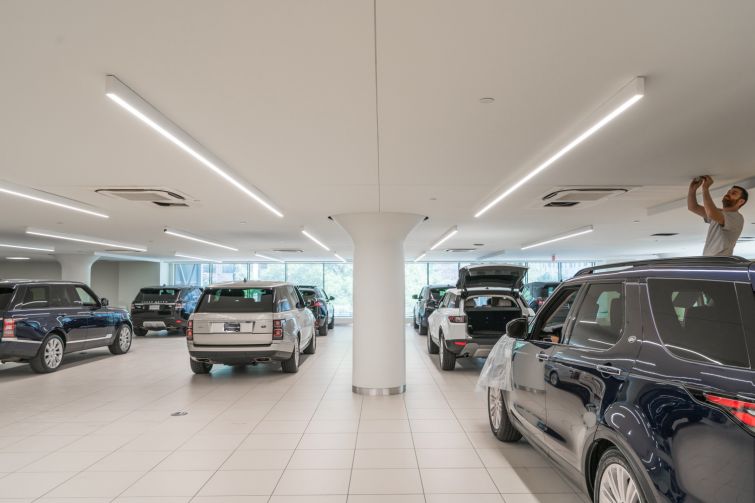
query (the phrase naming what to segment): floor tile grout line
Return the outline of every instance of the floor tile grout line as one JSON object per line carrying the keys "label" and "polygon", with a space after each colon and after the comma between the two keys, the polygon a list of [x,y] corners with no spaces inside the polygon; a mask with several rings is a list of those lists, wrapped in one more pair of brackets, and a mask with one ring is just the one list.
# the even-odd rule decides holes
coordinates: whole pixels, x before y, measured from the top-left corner
{"label": "floor tile grout line", "polygon": [[359,419],[357,425],[357,431],[356,435],[354,448],[352,456],[352,461],[349,474],[349,479],[347,487],[346,498],[347,502],[350,494],[351,488],[351,484],[353,477],[355,461],[356,461],[356,452],[358,444],[363,411],[364,409],[364,398],[363,396],[360,405]]}
{"label": "floor tile grout line", "polygon": [[[271,500],[282,479],[286,472],[291,461],[295,455],[298,447],[301,443],[307,430],[318,410],[322,402],[324,395],[321,397],[315,410],[310,417],[305,428],[292,452],[291,456],[282,471],[267,500],[270,503]],[[339,366],[335,369],[326,389],[329,389],[336,377],[340,368],[347,356],[348,352],[346,352],[342,358]],[[361,407],[360,409],[360,416],[361,414]]]}
{"label": "floor tile grout line", "polygon": [[[414,455],[415,460],[417,464],[417,471],[420,481],[420,486],[422,490],[423,500],[427,503],[427,496],[424,485],[424,481],[422,475],[419,459],[414,438],[414,434],[408,408],[407,406],[405,396],[403,402],[407,418],[407,423],[409,427],[409,431],[412,444],[412,448]],[[404,339],[406,339],[406,334],[404,334]]]}

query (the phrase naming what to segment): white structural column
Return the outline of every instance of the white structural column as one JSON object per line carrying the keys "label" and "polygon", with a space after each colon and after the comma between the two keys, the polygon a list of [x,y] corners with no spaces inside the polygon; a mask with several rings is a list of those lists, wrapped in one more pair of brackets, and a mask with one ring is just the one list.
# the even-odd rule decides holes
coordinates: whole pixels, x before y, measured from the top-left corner
{"label": "white structural column", "polygon": [[93,263],[97,261],[99,257],[92,254],[56,254],[55,257],[61,265],[62,279],[64,280],[81,282],[90,285],[91,283],[91,268]]}
{"label": "white structural column", "polygon": [[353,267],[354,292],[353,329],[353,365],[352,388],[355,393],[374,395],[398,394],[404,392],[406,383],[404,289],[404,240],[408,234],[424,217],[416,214],[396,213],[354,213],[333,216],[335,220],[350,234],[354,244]]}

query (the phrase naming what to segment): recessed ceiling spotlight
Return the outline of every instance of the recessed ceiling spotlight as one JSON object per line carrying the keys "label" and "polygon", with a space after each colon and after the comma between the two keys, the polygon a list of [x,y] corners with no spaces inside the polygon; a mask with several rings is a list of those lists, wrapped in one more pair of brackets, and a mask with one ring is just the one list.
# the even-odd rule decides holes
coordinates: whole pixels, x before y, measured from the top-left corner
{"label": "recessed ceiling spotlight", "polygon": [[429,200],[432,201],[436,201],[437,199],[437,197],[430,197]]}
{"label": "recessed ceiling spotlight", "polygon": [[493,103],[495,100],[494,98],[490,97],[483,97],[479,99],[480,103],[487,104]]}
{"label": "recessed ceiling spotlight", "polygon": [[106,96],[119,105],[202,164],[253,199],[278,217],[283,217],[282,212],[275,207],[259,189],[244,182],[242,177],[236,173],[219,158],[202,145],[145,100],[139,95],[113,75],[106,75]]}
{"label": "recessed ceiling spotlight", "polygon": [[185,232],[169,228],[165,228],[163,233],[173,236],[217,247],[222,248],[233,251],[238,251],[237,248],[232,247],[222,244],[197,237]]}
{"label": "recessed ceiling spotlight", "polygon": [[619,91],[602,107],[610,111],[594,124],[546,160],[533,169],[526,175],[518,181],[512,184],[475,214],[475,219],[480,217],[506,197],[526,183],[535,176],[550,166],[624,112],[634,104],[644,97],[644,77],[637,77]]}

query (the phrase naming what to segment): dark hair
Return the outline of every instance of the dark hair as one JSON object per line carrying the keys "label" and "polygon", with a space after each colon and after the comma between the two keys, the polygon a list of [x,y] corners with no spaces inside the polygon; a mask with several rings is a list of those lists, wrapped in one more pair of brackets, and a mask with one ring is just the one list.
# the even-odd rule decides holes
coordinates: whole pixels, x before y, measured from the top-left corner
{"label": "dark hair", "polygon": [[735,185],[731,188],[737,189],[740,191],[741,195],[740,199],[744,199],[745,203],[748,201],[748,196],[749,198],[748,192],[747,190],[740,186]]}

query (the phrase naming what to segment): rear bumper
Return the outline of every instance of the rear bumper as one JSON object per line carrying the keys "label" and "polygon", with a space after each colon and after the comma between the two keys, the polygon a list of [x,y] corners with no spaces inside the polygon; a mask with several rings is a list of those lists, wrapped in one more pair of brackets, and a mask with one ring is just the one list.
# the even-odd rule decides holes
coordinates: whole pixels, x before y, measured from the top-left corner
{"label": "rear bumper", "polygon": [[4,341],[0,342],[0,361],[6,360],[27,359],[34,357],[39,350],[41,341],[23,340],[18,340],[14,341]]}
{"label": "rear bumper", "polygon": [[188,322],[179,316],[164,314],[155,314],[143,313],[132,313],[131,317],[134,327],[136,328],[148,330],[154,330],[174,328],[184,328]]}
{"label": "rear bumper", "polygon": [[193,343],[186,341],[190,356],[193,360],[202,361],[207,363],[228,364],[241,364],[262,361],[282,361],[290,358],[294,349],[294,343],[287,341],[276,341],[269,345],[253,346],[216,346],[208,345],[198,346]]}
{"label": "rear bumper", "polygon": [[[478,338],[468,337],[463,340],[444,340],[447,350],[457,355],[457,357],[487,357],[492,349],[498,341],[498,338]],[[457,342],[465,342],[465,345],[458,345]]]}

